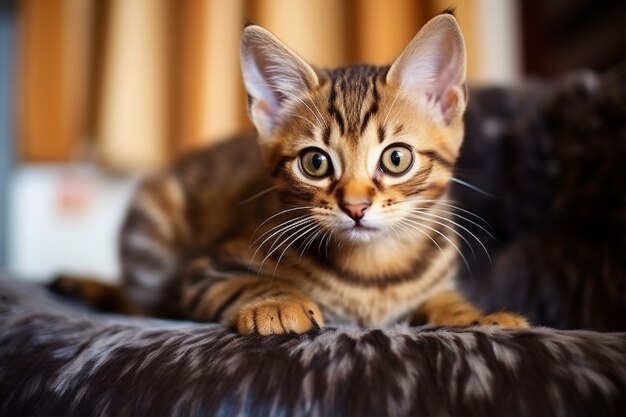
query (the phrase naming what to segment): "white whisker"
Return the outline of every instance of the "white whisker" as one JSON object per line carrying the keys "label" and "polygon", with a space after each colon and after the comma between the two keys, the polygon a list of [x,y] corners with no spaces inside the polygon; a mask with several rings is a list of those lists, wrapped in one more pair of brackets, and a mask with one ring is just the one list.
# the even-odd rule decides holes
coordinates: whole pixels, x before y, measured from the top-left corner
{"label": "white whisker", "polygon": [[459,255],[462,259],[471,277],[472,273],[467,260],[460,250],[447,236],[436,229],[418,222],[414,220],[410,219],[405,219],[403,220],[412,224],[427,228],[428,229],[433,231],[441,236],[453,246]]}
{"label": "white whisker", "polygon": [[241,205],[245,204],[268,193],[276,189],[277,187],[278,186],[273,186],[259,192],[250,197],[247,198],[239,202],[238,204]]}
{"label": "white whisker", "polygon": [[[475,252],[473,248],[467,239],[455,229],[452,227],[436,220],[424,218],[425,217],[416,216],[414,212],[409,213],[412,215],[410,218],[434,223],[439,225],[448,229],[460,237],[467,245],[472,253],[473,258],[476,260],[476,256]],[[423,212],[418,212],[421,213],[425,213]]]}
{"label": "white whisker", "polygon": [[301,220],[295,223],[291,223],[287,226],[285,226],[277,230],[265,239],[257,248],[251,258],[250,267],[260,249],[264,246],[266,242],[274,236],[280,233],[280,234],[275,240],[272,244],[269,250],[271,251],[278,240],[287,232],[299,226],[308,224],[314,220],[309,217]]}
{"label": "white whisker", "polygon": [[478,215],[470,211],[453,204],[451,204],[452,200],[426,199],[416,199],[412,200],[405,200],[397,202],[397,204],[408,203],[412,204],[417,203],[435,203],[450,207],[463,212],[472,216],[482,221],[486,226],[491,227],[489,223],[484,219]]}
{"label": "white whisker", "polygon": [[452,181],[471,189],[479,193],[492,198],[497,198],[496,196],[481,189],[467,182],[454,177],[451,177],[451,181]]}
{"label": "white whisker", "polygon": [[[278,266],[284,255],[291,245],[297,241],[311,231],[316,229],[315,228],[319,226],[315,224],[314,224],[291,240],[291,242],[285,246],[285,247],[281,253],[276,263],[273,271],[272,278],[273,279],[276,273]],[[292,237],[294,235],[290,235],[288,239]]]}
{"label": "white whisker", "polygon": [[259,229],[265,224],[269,221],[280,215],[297,210],[311,209],[314,206],[303,206],[301,207],[297,207],[285,209],[271,216],[264,221],[256,228],[251,237],[250,240],[251,242],[254,237]]}
{"label": "white whisker", "polygon": [[482,226],[479,224],[464,216],[452,211],[430,207],[431,208],[414,208],[417,210],[427,210],[440,212],[452,215],[453,216],[457,217],[479,228],[487,234],[491,238],[496,241],[498,240],[494,235]]}
{"label": "white whisker", "polygon": [[320,225],[317,225],[317,229],[313,232],[312,232],[310,237],[304,242],[304,246],[300,253],[300,259],[307,251],[310,246],[318,236],[322,233],[323,229]]}
{"label": "white whisker", "polygon": [[410,234],[411,230],[415,230],[421,233],[433,242],[436,246],[442,255],[443,258],[445,259],[448,272],[449,276],[451,274],[451,270],[450,265],[448,258],[445,254],[441,247],[432,237],[422,230],[415,226],[411,226],[411,229],[408,228],[409,226],[402,225],[401,223],[397,223],[396,225],[404,230]]}
{"label": "white whisker", "polygon": [[289,219],[272,227],[257,237],[254,242],[252,242],[250,246],[253,246],[261,239],[266,235],[270,233],[276,229],[297,221],[301,219],[306,218],[311,216],[310,214],[306,214],[304,215],[298,216],[294,218]]}
{"label": "white whisker", "polygon": [[328,253],[329,249],[329,244],[332,239],[333,233],[334,235],[334,230],[331,230],[330,234],[329,234],[326,242],[325,255],[327,259],[329,255]]}
{"label": "white whisker", "polygon": [[291,230],[298,228],[304,227],[308,227],[310,224],[314,222],[314,219],[313,219],[309,217],[296,224],[293,224],[286,228],[281,230],[280,234],[274,241],[271,245],[269,250],[271,251],[277,244],[284,235]]}
{"label": "white whisker", "polygon": [[[473,233],[468,229],[460,224],[446,217],[437,215],[421,209],[416,209],[415,212],[419,212],[421,214],[441,219],[447,221],[451,223],[470,234],[481,246],[485,253],[488,259],[490,264],[492,265],[491,258],[487,249],[480,239]],[[473,254],[474,253],[473,249],[465,239],[464,239]]]}

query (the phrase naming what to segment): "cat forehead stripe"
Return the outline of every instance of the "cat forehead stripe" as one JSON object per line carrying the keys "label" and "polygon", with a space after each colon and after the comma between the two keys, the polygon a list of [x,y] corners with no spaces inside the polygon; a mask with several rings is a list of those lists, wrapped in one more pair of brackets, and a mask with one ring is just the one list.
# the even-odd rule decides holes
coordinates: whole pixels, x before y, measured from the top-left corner
{"label": "cat forehead stripe", "polygon": [[323,73],[332,80],[327,109],[330,116],[336,123],[342,136],[347,134],[353,138],[363,134],[372,117],[380,111],[380,101],[379,84],[383,82],[389,67],[384,67],[368,65],[359,65],[352,67],[346,67],[329,70]]}

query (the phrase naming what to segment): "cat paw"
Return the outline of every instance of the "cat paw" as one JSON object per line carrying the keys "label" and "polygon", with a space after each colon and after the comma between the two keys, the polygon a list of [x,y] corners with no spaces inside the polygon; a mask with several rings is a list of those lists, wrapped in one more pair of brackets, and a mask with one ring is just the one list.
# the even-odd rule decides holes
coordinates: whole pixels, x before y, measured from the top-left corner
{"label": "cat paw", "polygon": [[292,333],[300,334],[324,325],[323,317],[319,308],[315,303],[308,300],[286,296],[256,300],[243,306],[240,310],[237,325],[238,332],[243,335],[258,334],[262,335]]}
{"label": "cat paw", "polygon": [[480,325],[493,325],[505,328],[527,328],[530,326],[526,318],[511,313],[501,312],[484,315],[471,311],[466,312],[457,312],[436,317],[436,319],[431,321],[432,324],[454,327],[466,327]]}
{"label": "cat paw", "polygon": [[528,328],[530,327],[529,323],[527,319],[521,316],[510,313],[503,312],[499,312],[481,316],[478,320],[478,324],[483,325],[494,325],[499,326],[505,328]]}

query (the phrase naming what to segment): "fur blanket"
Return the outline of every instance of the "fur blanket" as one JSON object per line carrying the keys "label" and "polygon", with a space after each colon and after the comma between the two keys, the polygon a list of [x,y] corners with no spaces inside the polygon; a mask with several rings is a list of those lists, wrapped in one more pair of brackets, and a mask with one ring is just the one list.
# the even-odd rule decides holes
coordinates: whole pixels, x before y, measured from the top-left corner
{"label": "fur blanket", "polygon": [[0,415],[133,415],[218,416],[224,415],[271,416],[492,415],[531,416],[625,415],[626,409],[626,334],[552,330],[544,328],[510,332],[489,327],[458,330],[428,327],[412,328],[400,325],[383,329],[330,328],[300,336],[242,337],[220,325],[132,318],[95,313],[57,300],[43,288],[0,278]]}

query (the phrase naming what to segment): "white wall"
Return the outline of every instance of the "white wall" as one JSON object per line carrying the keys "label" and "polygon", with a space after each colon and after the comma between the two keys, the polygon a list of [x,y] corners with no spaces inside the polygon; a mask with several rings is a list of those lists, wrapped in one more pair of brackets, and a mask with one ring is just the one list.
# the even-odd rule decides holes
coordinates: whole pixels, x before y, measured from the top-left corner
{"label": "white wall", "polygon": [[9,179],[8,254],[8,272],[29,280],[45,281],[60,273],[86,274],[106,281],[116,280],[119,276],[119,264],[117,254],[117,233],[137,180],[129,178],[115,178],[107,177],[88,166],[74,165],[24,165],[17,169]]}

